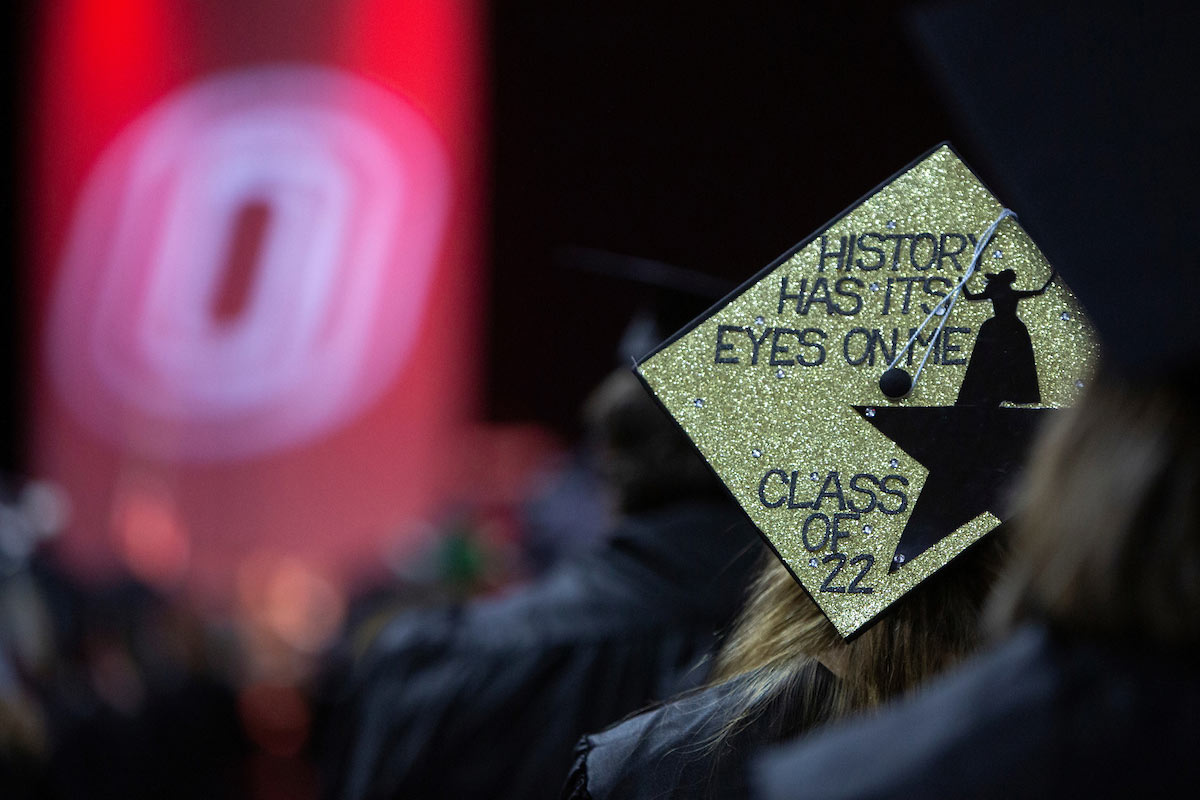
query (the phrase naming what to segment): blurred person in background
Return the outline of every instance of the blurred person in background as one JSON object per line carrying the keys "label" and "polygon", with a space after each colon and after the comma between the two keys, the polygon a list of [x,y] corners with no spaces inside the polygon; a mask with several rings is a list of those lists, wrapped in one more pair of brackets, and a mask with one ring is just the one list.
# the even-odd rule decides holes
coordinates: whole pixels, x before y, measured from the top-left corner
{"label": "blurred person in background", "polygon": [[607,378],[588,403],[586,414],[604,476],[618,503],[616,523],[600,546],[553,569],[539,581],[500,597],[398,614],[373,630],[346,673],[334,676],[331,719],[322,737],[331,798],[532,798],[556,796],[577,738],[641,707],[703,681],[718,632],[732,621],[763,548],[755,532],[684,436],[626,368]]}
{"label": "blurred person in background", "polygon": [[0,795],[6,798],[68,798],[100,796],[205,798],[247,796],[244,771],[249,749],[237,713],[229,642],[222,646],[202,619],[177,600],[164,597],[131,579],[104,586],[87,585],[65,574],[43,545],[57,536],[70,509],[60,489],[32,481],[16,492],[5,488],[0,506]]}
{"label": "blurred person in background", "polygon": [[196,798],[249,796],[246,768],[251,749],[238,713],[232,642],[221,642],[201,617],[182,603],[130,580],[108,587],[78,591],[76,598],[76,639],[57,642],[62,663],[46,691],[53,747],[47,779],[48,796],[66,798],[100,796],[135,798],[171,797]]}

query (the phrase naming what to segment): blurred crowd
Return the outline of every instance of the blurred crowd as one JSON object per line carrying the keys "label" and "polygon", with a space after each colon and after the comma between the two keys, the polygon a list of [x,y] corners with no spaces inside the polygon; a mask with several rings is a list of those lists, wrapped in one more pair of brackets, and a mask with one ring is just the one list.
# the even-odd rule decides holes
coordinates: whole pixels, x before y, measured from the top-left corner
{"label": "blurred crowd", "polygon": [[[688,441],[624,367],[594,391],[583,414],[587,435],[575,451],[547,465],[516,510],[519,548],[487,528],[488,518],[462,509],[448,515],[420,554],[397,563],[386,579],[358,587],[336,636],[300,649],[238,617],[202,612],[182,596],[128,577],[117,583],[87,583],[58,566],[52,542],[70,515],[69,499],[51,485],[29,484],[11,492],[2,508],[4,556],[0,601],[0,777],[6,797],[216,797],[295,798],[389,792],[406,796],[554,796],[579,735],[703,680],[705,660],[741,602],[750,572],[763,546]],[[377,709],[406,692],[411,709],[375,719]],[[694,548],[689,559],[676,561],[681,548]],[[474,707],[468,719],[455,720],[464,706]]]}
{"label": "blurred crowd", "polygon": [[[316,729],[322,722],[321,672],[386,617],[401,610],[485,595],[537,572],[559,556],[547,543],[537,544],[562,497],[578,511],[594,506],[597,520],[607,513],[600,484],[587,456],[581,455],[561,473],[546,473],[546,491],[531,490],[527,510],[530,552],[517,553],[485,529],[486,519],[459,509],[431,534],[425,549],[371,584],[360,586],[345,612],[345,642],[328,636],[300,647],[243,615],[203,610],[181,592],[161,589],[129,575],[117,581],[82,580],[54,557],[53,542],[70,512],[69,501],[55,486],[37,483],[13,484],[0,507],[0,783],[5,797],[317,797],[318,785],[312,750]],[[558,548],[581,549],[593,535],[584,523],[553,545]]]}

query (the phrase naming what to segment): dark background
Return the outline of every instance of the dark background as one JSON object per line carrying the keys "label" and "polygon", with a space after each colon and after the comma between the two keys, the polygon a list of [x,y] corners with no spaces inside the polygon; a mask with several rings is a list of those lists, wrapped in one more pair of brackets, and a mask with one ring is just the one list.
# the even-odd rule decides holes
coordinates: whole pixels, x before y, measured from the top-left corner
{"label": "dark background", "polygon": [[0,389],[0,474],[24,475],[25,427],[28,416],[25,407],[25,351],[21,271],[23,267],[22,164],[26,81],[32,71],[29,59],[33,45],[33,20],[36,3],[31,0],[15,0],[0,7],[0,23],[4,29],[0,36],[0,74],[7,79],[0,81],[0,109],[3,113],[3,157],[0,161],[0,269],[0,375],[4,376]]}
{"label": "dark background", "polygon": [[500,2],[492,11],[493,143],[492,270],[486,392],[487,412],[495,420],[537,419],[569,432],[586,391],[617,363],[614,346],[637,308],[657,303],[672,332],[720,298],[670,298],[646,287],[564,268],[554,262],[555,247],[574,245],[660,260],[740,283],[917,156],[953,133],[904,31],[904,10],[914,4],[819,2],[762,4]]}
{"label": "dark background", "polygon": [[[639,284],[569,268],[558,253],[567,245],[659,260],[739,283],[929,147],[954,134],[903,30],[905,2],[730,4],[648,2],[567,3],[536,0],[491,4],[491,257],[483,407],[488,421],[538,421],[570,436],[577,431],[578,409],[588,390],[618,363],[615,343],[637,309],[653,308],[671,332],[719,298],[671,295]],[[21,318],[21,119],[36,3],[23,0],[4,5],[6,39],[4,104],[10,110],[9,141],[0,174],[0,233],[7,245],[0,275],[0,368],[8,376],[0,400],[0,470],[21,473],[24,462],[24,357]]]}

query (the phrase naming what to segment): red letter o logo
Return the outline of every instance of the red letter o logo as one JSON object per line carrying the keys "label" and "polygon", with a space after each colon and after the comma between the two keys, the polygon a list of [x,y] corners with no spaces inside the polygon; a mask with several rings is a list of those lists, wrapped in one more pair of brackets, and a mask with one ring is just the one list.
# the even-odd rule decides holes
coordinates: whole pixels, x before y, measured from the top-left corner
{"label": "red letter o logo", "polygon": [[[214,461],[250,457],[307,441],[348,422],[379,396],[398,375],[416,339],[448,212],[450,173],[444,150],[429,122],[397,96],[350,74],[320,67],[270,67],[220,76],[183,89],[162,101],[128,127],[99,159],[78,202],[51,303],[46,354],[51,375],[65,402],[93,431],[156,457]],[[233,249],[252,227],[252,263],[233,312],[221,309]]]}

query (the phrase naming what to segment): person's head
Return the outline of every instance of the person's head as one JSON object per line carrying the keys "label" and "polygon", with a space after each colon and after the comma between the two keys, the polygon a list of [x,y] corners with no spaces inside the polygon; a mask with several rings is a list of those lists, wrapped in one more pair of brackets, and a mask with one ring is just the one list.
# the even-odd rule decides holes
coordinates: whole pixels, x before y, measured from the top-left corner
{"label": "person's head", "polygon": [[599,467],[603,477],[614,489],[619,510],[626,512],[647,510],[670,502],[703,498],[725,498],[723,487],[683,432],[658,405],[628,368],[614,370],[590,395],[584,409],[584,420],[594,447],[598,450]]}
{"label": "person's head", "polygon": [[1007,533],[1003,528],[988,535],[907,594],[855,638],[845,641],[810,597],[773,555],[753,587],[742,615],[718,657],[715,679],[723,680],[752,671],[746,714],[774,699],[794,697],[797,681],[809,680],[814,663],[822,664],[838,676],[830,691],[819,697],[805,696],[802,701],[817,706],[803,710],[801,726],[815,724],[876,705],[913,688],[973,652],[982,640],[982,613],[989,590],[1006,563]]}
{"label": "person's head", "polygon": [[994,283],[1002,285],[1011,285],[1015,282],[1016,274],[1013,269],[1005,269],[997,273],[984,273],[988,283]]}
{"label": "person's head", "polygon": [[1199,381],[1194,358],[1167,377],[1135,380],[1106,374],[1095,380],[1078,406],[1041,439],[1031,460],[1021,495],[1024,505],[1015,535],[1013,568],[997,588],[989,616],[1002,629],[1033,618],[1071,635],[1146,643],[1166,648],[1200,650],[1200,421],[1194,409]]}

